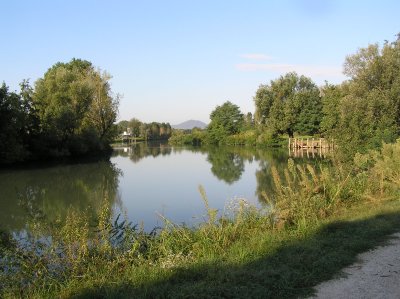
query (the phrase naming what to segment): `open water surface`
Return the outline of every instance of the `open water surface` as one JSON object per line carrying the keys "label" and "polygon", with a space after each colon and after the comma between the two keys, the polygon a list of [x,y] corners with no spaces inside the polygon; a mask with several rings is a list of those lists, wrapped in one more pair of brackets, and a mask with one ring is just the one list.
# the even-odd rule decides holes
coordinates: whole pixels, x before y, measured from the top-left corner
{"label": "open water surface", "polygon": [[0,170],[0,229],[12,232],[23,231],[28,220],[38,216],[45,217],[51,221],[64,218],[68,209],[72,207],[81,211],[86,211],[96,218],[103,201],[106,200],[116,215],[120,214],[134,223],[142,224],[147,231],[157,226],[162,226],[164,217],[177,224],[183,223],[192,225],[204,219],[206,213],[203,200],[198,189],[200,185],[205,189],[210,207],[217,209],[222,214],[232,202],[239,199],[246,199],[249,203],[260,207],[266,205],[263,194],[273,194],[273,184],[270,172],[272,164],[280,171],[287,165],[288,151],[281,149],[261,149],[237,147],[174,147],[163,144],[150,145],[139,143],[135,145],[115,147],[111,158],[105,161],[33,167],[26,169]]}

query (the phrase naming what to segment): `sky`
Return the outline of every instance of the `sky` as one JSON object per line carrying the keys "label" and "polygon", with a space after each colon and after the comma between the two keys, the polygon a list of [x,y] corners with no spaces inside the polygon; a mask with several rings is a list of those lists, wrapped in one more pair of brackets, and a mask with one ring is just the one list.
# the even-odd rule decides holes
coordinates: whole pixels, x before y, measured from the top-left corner
{"label": "sky", "polygon": [[394,41],[400,30],[400,0],[371,0],[245,0],[241,1],[229,0],[181,0],[106,1],[98,0],[54,0],[44,1],[0,0],[0,27],[2,31],[0,50],[0,82],[4,81],[13,90],[18,90],[18,83],[27,78],[32,84],[57,62],[67,62],[74,58],[84,59],[113,76],[111,83],[113,92],[122,94],[118,120],[136,118],[146,122],[156,121],[177,124],[189,119],[196,119],[208,123],[211,110],[229,100],[239,106],[243,113],[254,112],[254,96],[259,84],[266,84],[291,70],[309,77],[318,85],[323,85],[325,81],[336,84],[346,79],[342,72],[342,67],[347,55],[355,54],[358,49],[373,43],[383,44],[385,40]]}

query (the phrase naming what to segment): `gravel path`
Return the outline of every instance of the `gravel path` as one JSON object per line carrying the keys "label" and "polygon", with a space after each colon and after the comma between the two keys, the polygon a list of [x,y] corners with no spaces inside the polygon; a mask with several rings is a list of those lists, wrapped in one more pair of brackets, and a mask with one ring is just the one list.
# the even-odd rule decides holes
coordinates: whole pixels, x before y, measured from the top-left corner
{"label": "gravel path", "polygon": [[371,298],[400,299],[400,233],[396,233],[388,245],[382,246],[368,252],[359,255],[359,261],[351,266],[343,269],[344,274],[342,278],[335,279],[322,283],[316,287],[316,296],[312,298],[322,298],[327,299],[332,298],[344,298],[348,299]]}

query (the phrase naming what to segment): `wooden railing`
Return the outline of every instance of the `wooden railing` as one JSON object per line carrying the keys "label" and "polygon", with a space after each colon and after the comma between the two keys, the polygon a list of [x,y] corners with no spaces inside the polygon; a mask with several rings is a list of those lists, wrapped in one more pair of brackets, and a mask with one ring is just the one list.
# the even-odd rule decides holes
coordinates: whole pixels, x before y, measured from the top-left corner
{"label": "wooden railing", "polygon": [[296,148],[301,149],[299,148],[312,149],[323,148],[330,149],[334,149],[335,145],[333,140],[328,140],[324,138],[289,138],[289,140],[288,144],[289,148]]}
{"label": "wooden railing", "polygon": [[293,157],[305,157],[310,158],[321,157],[326,157],[330,155],[333,151],[335,147],[334,139],[329,140],[324,138],[289,138],[288,146],[289,148],[289,155]]}

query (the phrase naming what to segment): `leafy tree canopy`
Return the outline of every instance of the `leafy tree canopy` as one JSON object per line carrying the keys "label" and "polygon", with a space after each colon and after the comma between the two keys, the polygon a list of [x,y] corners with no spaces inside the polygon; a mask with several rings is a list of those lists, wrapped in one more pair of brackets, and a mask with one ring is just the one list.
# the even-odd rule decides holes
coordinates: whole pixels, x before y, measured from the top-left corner
{"label": "leafy tree canopy", "polygon": [[14,92],[9,92],[8,88],[4,82],[3,82],[0,88],[0,163],[14,162],[22,159],[25,155],[23,141],[22,137],[24,133],[24,121],[25,116],[20,95]]}
{"label": "leafy tree canopy", "polygon": [[66,153],[84,153],[94,149],[101,149],[110,142],[113,136],[112,126],[117,117],[119,101],[119,96],[112,94],[109,82],[111,76],[94,68],[90,62],[78,59],[73,59],[67,63],[56,63],[45,73],[44,77],[36,81],[33,96],[33,103],[40,122],[41,132],[45,137],[48,147]]}
{"label": "leafy tree canopy", "polygon": [[238,133],[241,129],[243,127],[244,119],[239,107],[229,101],[228,101],[220,106],[218,106],[211,112],[210,117],[211,121],[207,129],[209,133],[211,143],[217,143],[227,136]]}
{"label": "leafy tree canopy", "polygon": [[294,131],[303,134],[314,134],[318,132],[322,116],[322,106],[320,92],[317,86],[311,79],[304,76],[299,76],[293,72],[271,81],[269,85],[261,85],[257,91],[254,99],[256,107],[255,116],[255,121],[259,127],[265,127],[278,133],[286,133],[293,137]]}
{"label": "leafy tree canopy", "polygon": [[[350,150],[364,150],[380,146],[382,142],[394,142],[400,135],[400,40],[398,39],[391,43],[387,42],[381,47],[377,44],[370,45],[366,48],[362,48],[355,54],[347,57],[344,67],[344,73],[351,79],[340,87],[342,96],[338,104],[339,108],[336,114],[339,116],[336,128],[331,128],[331,135],[336,136],[338,141],[342,143],[342,148],[346,147]],[[328,94],[329,98],[333,93]]]}

